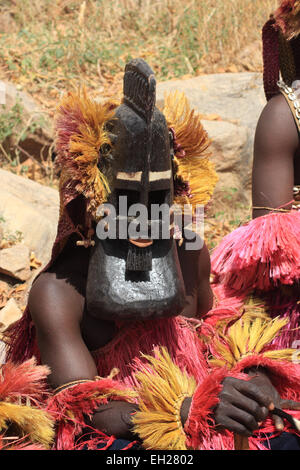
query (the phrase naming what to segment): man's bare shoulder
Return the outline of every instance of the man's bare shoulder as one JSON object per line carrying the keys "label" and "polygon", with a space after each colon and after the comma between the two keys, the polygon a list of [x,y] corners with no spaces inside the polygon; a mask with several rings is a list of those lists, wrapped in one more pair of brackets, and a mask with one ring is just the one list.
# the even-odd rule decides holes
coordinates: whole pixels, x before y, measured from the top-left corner
{"label": "man's bare shoulder", "polygon": [[56,328],[63,325],[68,325],[71,323],[77,323],[81,321],[84,309],[84,298],[80,284],[80,279],[77,286],[75,282],[71,283],[64,277],[59,277],[55,272],[44,272],[38,277],[33,284],[29,293],[28,304],[32,319],[38,328],[45,331],[54,327]]}
{"label": "man's bare shoulder", "polygon": [[261,114],[257,125],[255,137],[255,147],[269,148],[275,150],[286,149],[298,149],[299,141],[298,131],[292,113],[286,100],[282,94],[278,94],[269,101],[265,106]]}

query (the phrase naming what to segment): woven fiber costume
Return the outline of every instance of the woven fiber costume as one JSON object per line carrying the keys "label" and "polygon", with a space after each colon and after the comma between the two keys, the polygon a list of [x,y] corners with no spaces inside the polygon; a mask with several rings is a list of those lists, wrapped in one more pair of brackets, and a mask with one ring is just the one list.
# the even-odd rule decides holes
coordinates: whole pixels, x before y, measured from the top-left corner
{"label": "woven fiber costume", "polygon": [[[86,305],[97,318],[113,318],[119,331],[107,345],[92,352],[99,376],[92,380],[79,380],[59,386],[46,401],[47,412],[55,419],[57,431],[53,449],[109,449],[115,438],[96,430],[82,441],[77,439],[87,431],[86,416],[91,416],[100,405],[115,400],[138,404],[138,409],[133,418],[134,429],[143,449],[183,450],[188,449],[234,449],[234,437],[231,432],[216,430],[212,410],[218,403],[223,379],[228,376],[249,380],[243,369],[261,364],[269,368],[275,386],[284,399],[298,399],[300,395],[296,389],[300,376],[299,370],[290,362],[292,350],[284,351],[278,358],[268,346],[284,325],[274,321],[272,338],[264,333],[270,320],[261,321],[259,339],[252,335],[252,325],[239,324],[242,331],[230,344],[223,338],[217,338],[214,344],[218,359],[226,358],[231,345],[242,345],[246,351],[229,364],[208,364],[205,355],[205,344],[201,336],[211,332],[212,327],[209,323],[202,328],[196,328],[198,322],[181,316],[185,286],[179,263],[174,238],[163,239],[160,235],[164,220],[152,217],[147,220],[147,227],[159,226],[158,239],[122,239],[117,232],[116,239],[100,239],[95,236],[95,223],[103,221],[96,208],[108,200],[116,211],[107,223],[112,225],[121,219],[118,197],[125,193],[133,203],[141,202],[146,206],[153,202],[206,204],[211,196],[217,178],[207,152],[209,142],[198,115],[191,110],[184,95],[176,93],[166,98],[163,113],[155,107],[155,79],[152,71],[143,60],[135,60],[126,65],[124,80],[124,100],[119,106],[111,102],[104,104],[92,102],[84,92],[67,94],[58,108],[56,143],[61,174],[61,210],[57,236],[48,270],[76,234],[78,245],[91,246],[87,276]],[[7,331],[8,359],[20,363],[33,356],[39,357],[34,327],[28,308],[22,319]],[[251,449],[266,449],[265,435],[275,430],[269,417],[249,443]],[[183,427],[180,414],[183,402],[188,397],[192,398],[188,419]],[[133,221],[128,215],[125,219],[126,227]],[[286,423],[286,430],[291,429],[291,424]]]}
{"label": "woven fiber costume", "polygon": [[[217,296],[221,299],[218,308],[221,315],[222,305],[230,305],[230,297],[236,308],[235,313],[239,317],[240,309],[270,318],[279,317],[287,319],[288,323],[274,343],[281,347],[300,347],[300,316],[299,293],[300,265],[300,212],[298,208],[298,188],[294,187],[294,203],[290,212],[284,208],[275,209],[268,214],[255,219],[226,236],[214,252],[212,259],[212,270],[215,276]],[[281,1],[281,6],[264,26],[263,34],[264,85],[267,100],[280,93],[285,97],[294,117],[298,130],[300,130],[299,82],[295,79],[300,76],[300,2],[297,0]]]}
{"label": "woven fiber costume", "polygon": [[49,372],[47,366],[37,366],[33,358],[16,366],[9,362],[0,367],[1,376],[0,385],[0,450],[45,450],[50,448],[52,444],[54,436],[54,421],[48,413],[42,409],[47,395],[45,388],[45,380]]}

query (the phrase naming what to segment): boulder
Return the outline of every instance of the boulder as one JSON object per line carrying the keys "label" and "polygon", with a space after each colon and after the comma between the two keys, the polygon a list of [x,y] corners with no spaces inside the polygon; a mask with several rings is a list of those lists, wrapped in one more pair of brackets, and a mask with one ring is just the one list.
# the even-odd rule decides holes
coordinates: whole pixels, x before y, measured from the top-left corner
{"label": "boulder", "polygon": [[18,243],[10,247],[0,250],[0,273],[4,274],[8,276],[21,281],[25,281],[29,279],[31,275],[30,266],[30,254],[29,250],[27,246],[21,243]]}
{"label": "boulder", "polygon": [[3,221],[2,225],[5,232],[14,233],[21,232],[23,237],[22,242],[26,245],[30,252],[34,252],[37,259],[44,264],[49,260],[53,243],[56,235],[59,211],[59,196],[58,191],[4,170],[0,170],[0,215]]}
{"label": "boulder", "polygon": [[[230,191],[233,187],[236,191],[236,199],[250,205],[251,195],[251,177],[253,146],[254,137],[256,125],[265,103],[261,74],[246,72],[244,73],[232,73],[205,75],[185,80],[175,80],[159,83],[157,87],[157,104],[160,108],[163,103],[165,94],[175,90],[183,91],[189,100],[192,107],[196,109],[203,117],[203,122],[212,140],[213,161],[215,161],[220,180],[215,191]],[[206,115],[208,120],[204,119]]]}
{"label": "boulder", "polygon": [[212,140],[211,147],[211,159],[214,163],[219,179],[215,189],[215,197],[219,197],[222,192],[225,197],[235,193],[235,197],[241,204],[250,205],[251,171],[250,152],[248,152],[249,130],[243,126],[238,126],[229,122],[223,121],[211,121],[203,120],[202,122]]}
{"label": "boulder", "polygon": [[[8,113],[17,102],[22,106],[22,119],[23,123],[21,129],[16,130],[17,134],[25,129],[25,138],[19,141],[18,145],[21,148],[19,157],[21,162],[26,159],[30,155],[38,160],[47,158],[53,141],[53,131],[52,124],[48,119],[47,115],[28,94],[18,89],[18,86],[8,82],[0,81],[0,104],[5,106],[0,106],[0,113]],[[19,135],[12,135],[6,139],[3,145],[6,151],[13,154],[15,145]],[[35,123],[34,128],[30,129],[33,123]]]}

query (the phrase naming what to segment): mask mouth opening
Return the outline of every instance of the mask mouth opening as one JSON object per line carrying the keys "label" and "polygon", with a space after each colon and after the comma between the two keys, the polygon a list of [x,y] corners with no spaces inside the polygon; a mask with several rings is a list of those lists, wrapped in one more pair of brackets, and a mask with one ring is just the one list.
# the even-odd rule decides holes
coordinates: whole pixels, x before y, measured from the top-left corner
{"label": "mask mouth opening", "polygon": [[152,247],[150,246],[144,247],[140,247],[136,245],[129,242],[128,244],[128,248],[126,260],[126,271],[130,272],[152,271]]}

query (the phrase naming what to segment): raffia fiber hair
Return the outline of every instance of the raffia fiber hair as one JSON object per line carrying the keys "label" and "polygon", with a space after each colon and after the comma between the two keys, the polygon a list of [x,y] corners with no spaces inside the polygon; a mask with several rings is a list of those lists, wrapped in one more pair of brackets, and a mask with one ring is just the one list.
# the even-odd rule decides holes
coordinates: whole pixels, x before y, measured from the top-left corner
{"label": "raffia fiber hair", "polygon": [[265,95],[268,100],[279,93],[277,83],[281,74],[281,77],[287,85],[291,85],[294,80],[300,76],[300,4],[300,0],[282,0],[279,7],[270,18],[263,27],[262,36],[263,41],[264,85]]}

